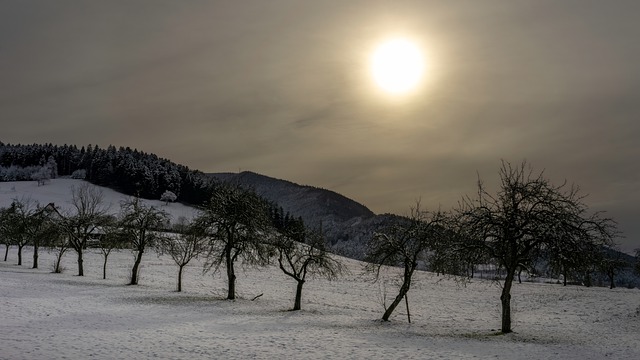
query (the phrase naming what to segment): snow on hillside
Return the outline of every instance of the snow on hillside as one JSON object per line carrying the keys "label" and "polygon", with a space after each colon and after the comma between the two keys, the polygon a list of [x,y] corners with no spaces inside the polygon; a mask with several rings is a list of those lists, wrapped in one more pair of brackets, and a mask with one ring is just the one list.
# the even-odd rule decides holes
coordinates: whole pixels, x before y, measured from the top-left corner
{"label": "snow on hillside", "polygon": [[[493,282],[476,279],[466,286],[430,273],[418,272],[409,295],[413,323],[407,324],[403,306],[399,307],[391,322],[380,322],[383,309],[381,299],[386,291],[388,304],[393,296],[391,282],[384,286],[371,282],[361,272],[361,262],[344,259],[351,273],[334,282],[314,278],[305,284],[302,312],[286,312],[292,305],[296,285],[275,266],[264,269],[246,268],[238,274],[238,301],[224,301],[226,285],[224,275],[202,275],[202,263],[191,264],[185,271],[183,294],[175,292],[177,268],[168,257],[158,257],[152,250],[143,257],[140,286],[125,286],[134,257],[125,249],[110,256],[107,281],[101,279],[101,258],[97,250],[89,249],[84,259],[86,276],[77,278],[74,253],[68,253],[62,263],[68,270],[62,274],[49,273],[54,254],[41,252],[41,270],[15,265],[16,252],[13,248],[7,262],[0,262],[0,359],[248,359],[476,359],[481,358],[520,359],[640,359],[640,290],[592,288],[533,283],[515,284],[513,292],[515,334],[495,335],[499,325],[499,288]],[[25,248],[25,258],[30,259],[31,248]],[[392,280],[392,270],[388,270],[387,277]]]}
{"label": "snow on hillside", "polygon": [[[143,256],[139,286],[126,286],[134,259],[130,250],[120,250],[109,257],[107,279],[102,281],[102,259],[97,249],[88,249],[84,257],[85,277],[77,277],[75,252],[69,250],[61,264],[68,269],[62,274],[50,273],[55,254],[42,249],[40,253],[41,269],[30,269],[32,249],[25,247],[23,266],[16,266],[17,250],[11,247],[8,262],[0,261],[0,359],[247,359],[432,359],[498,358],[503,359],[640,359],[640,290],[595,288],[536,283],[515,284],[512,294],[515,334],[495,335],[500,325],[499,286],[491,281],[476,279],[464,286],[451,279],[424,272],[417,272],[409,296],[413,323],[407,324],[403,306],[397,309],[390,323],[381,322],[384,296],[388,305],[394,296],[394,269],[387,269],[385,283],[372,283],[368,275],[362,275],[362,262],[344,259],[351,272],[337,281],[310,279],[304,286],[302,311],[290,313],[296,284],[275,266],[259,269],[246,268],[238,273],[237,289],[240,300],[225,301],[226,283],[224,274],[202,274],[202,261],[189,265],[183,278],[184,293],[175,292],[177,268],[169,257],[159,257],[151,250]],[[57,179],[39,188],[35,182],[0,183],[0,206],[8,206],[12,199],[27,195],[43,204],[52,202],[63,208],[68,208],[72,185],[81,185],[79,180]],[[180,204],[165,205],[159,201],[144,201],[167,210],[173,217],[194,215],[195,210]],[[126,196],[103,187],[105,199],[115,213]]]}
{"label": "snow on hillside", "polygon": [[[14,199],[29,198],[40,203],[43,206],[52,202],[62,210],[70,209],[70,204],[72,191],[72,187],[78,187],[84,183],[84,181],[74,179],[61,178],[57,179],[53,179],[46,185],[38,186],[37,181],[7,182],[0,182],[0,207],[8,207]],[[158,200],[147,200],[143,199],[142,202],[150,206],[154,206],[167,212],[174,221],[181,216],[189,218],[193,217],[197,210],[179,203],[169,203],[168,205]],[[128,196],[108,188],[98,186],[103,192],[105,204],[110,205],[110,211],[114,214],[119,213],[121,201],[127,199]]]}

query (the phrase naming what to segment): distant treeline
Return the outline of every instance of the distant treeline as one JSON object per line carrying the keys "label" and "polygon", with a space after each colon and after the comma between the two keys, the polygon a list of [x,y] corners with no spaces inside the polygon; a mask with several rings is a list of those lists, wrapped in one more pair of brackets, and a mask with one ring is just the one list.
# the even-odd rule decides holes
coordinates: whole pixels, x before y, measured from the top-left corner
{"label": "distant treeline", "polygon": [[[0,167],[18,169],[32,167],[43,166],[53,158],[57,167],[57,176],[69,176],[78,171],[84,175],[85,180],[97,185],[108,187],[129,195],[150,199],[159,199],[162,193],[168,190],[176,194],[178,201],[188,204],[200,205],[209,199],[213,184],[211,179],[202,172],[174,163],[167,159],[160,158],[156,155],[147,153],[126,147],[117,148],[111,145],[104,149],[96,145],[78,147],[73,145],[32,144],[34,145],[8,144],[0,143]],[[12,179],[0,178],[0,181],[8,181]]]}

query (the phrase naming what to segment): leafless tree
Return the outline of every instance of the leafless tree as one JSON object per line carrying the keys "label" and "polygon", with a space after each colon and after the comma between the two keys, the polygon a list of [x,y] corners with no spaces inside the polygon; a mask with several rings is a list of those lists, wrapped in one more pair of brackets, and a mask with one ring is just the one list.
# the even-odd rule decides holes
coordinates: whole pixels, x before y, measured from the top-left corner
{"label": "leafless tree", "polygon": [[114,249],[122,247],[126,243],[125,233],[120,226],[118,219],[114,216],[107,216],[102,224],[100,237],[98,241],[98,246],[101,252],[103,259],[103,279],[106,279],[107,268],[107,264],[109,256]]}
{"label": "leafless tree", "polygon": [[609,281],[609,285],[610,289],[614,289],[616,286],[615,282],[615,278],[622,270],[626,269],[630,265],[622,257],[622,253],[616,249],[611,247],[602,247],[600,256],[601,254],[600,260],[598,266],[600,270],[606,275]]}
{"label": "leafless tree", "polygon": [[425,262],[429,252],[446,237],[448,232],[446,226],[448,215],[441,211],[431,212],[422,210],[418,201],[416,207],[412,209],[410,217],[391,226],[383,231],[375,233],[369,242],[365,260],[367,264],[364,269],[375,273],[378,280],[382,265],[399,266],[403,267],[402,283],[394,300],[384,313],[382,319],[388,321],[392,313],[400,302],[405,298],[409,321],[408,301],[406,297],[411,285],[412,277],[420,262]]}
{"label": "leafless tree", "polygon": [[95,234],[97,229],[101,227],[107,215],[110,206],[104,204],[104,196],[102,190],[88,183],[84,183],[78,187],[72,187],[71,212],[65,216],[61,224],[67,234],[70,247],[77,252],[78,276],[84,276],[83,259],[83,250],[86,248],[89,241]]}
{"label": "leafless tree", "polygon": [[0,236],[2,240],[5,245],[5,252],[4,261],[6,262],[8,258],[9,249],[12,245],[16,244],[15,234],[16,230],[15,228],[16,220],[15,222],[16,214],[15,203],[12,203],[10,207],[0,209]]}
{"label": "leafless tree", "polygon": [[235,287],[236,283],[235,262],[240,259],[247,265],[267,265],[271,254],[270,248],[263,239],[270,233],[267,204],[254,192],[246,190],[235,184],[218,184],[215,189],[209,201],[203,208],[197,221],[199,228],[206,233],[209,240],[209,248],[206,255],[205,271],[216,270],[224,263],[228,281],[228,290],[227,299],[234,300],[236,295]]}
{"label": "leafless tree", "polygon": [[324,277],[329,280],[334,280],[345,271],[343,264],[326,250],[324,238],[320,231],[307,231],[304,227],[294,226],[290,226],[280,230],[280,232],[274,236],[274,243],[277,253],[279,267],[284,273],[294,279],[297,283],[296,292],[293,310],[300,310],[303,286],[307,279],[307,275]]}
{"label": "leafless tree", "polygon": [[159,244],[159,249],[161,254],[169,254],[179,268],[178,273],[177,292],[182,292],[182,281],[183,269],[194,259],[203,254],[206,250],[207,238],[205,234],[197,229],[194,225],[183,218],[179,222],[174,228],[177,232],[176,236],[169,235],[162,238]]}
{"label": "leafless tree", "polygon": [[167,220],[168,216],[165,211],[143,204],[137,196],[121,203],[122,215],[122,219],[121,223],[126,239],[132,246],[133,250],[136,254],[134,263],[131,274],[130,285],[137,285],[139,278],[139,268],[143,254],[149,246],[153,246],[158,239],[163,236],[161,231]]}
{"label": "leafless tree", "polygon": [[[576,186],[567,187],[566,182],[559,186],[553,186],[541,173],[536,176],[525,161],[516,168],[504,160],[499,173],[501,181],[499,190],[495,196],[488,192],[481,180],[478,180],[478,192],[476,198],[467,197],[462,200],[459,212],[462,227],[475,242],[460,245],[461,251],[478,251],[495,260],[506,272],[501,295],[502,315],[501,332],[506,333],[512,332],[511,319],[511,291],[514,278],[519,267],[526,266],[536,254],[541,254],[553,249],[568,255],[583,245],[598,246],[611,244],[617,233],[615,222],[599,213],[588,214],[588,209]],[[558,241],[564,245],[558,247]]]}
{"label": "leafless tree", "polygon": [[56,236],[59,230],[56,221],[60,219],[59,214],[53,203],[50,203],[42,208],[36,201],[35,203],[35,209],[32,209],[30,205],[26,206],[27,211],[22,218],[26,223],[25,230],[28,237],[33,246],[33,264],[32,268],[38,268],[39,247],[43,244],[47,245],[50,240]]}
{"label": "leafless tree", "polygon": [[56,258],[53,265],[53,273],[60,273],[63,271],[62,264],[62,259],[67,250],[71,247],[68,234],[65,232],[57,232],[54,237],[50,238],[50,251],[55,253]]}
{"label": "leafless tree", "polygon": [[32,219],[38,205],[30,198],[24,197],[20,199],[14,199],[11,205],[6,211],[4,218],[3,232],[6,237],[10,239],[11,243],[17,245],[18,249],[18,261],[17,265],[22,265],[22,254],[23,248],[32,240],[33,225],[35,225]]}

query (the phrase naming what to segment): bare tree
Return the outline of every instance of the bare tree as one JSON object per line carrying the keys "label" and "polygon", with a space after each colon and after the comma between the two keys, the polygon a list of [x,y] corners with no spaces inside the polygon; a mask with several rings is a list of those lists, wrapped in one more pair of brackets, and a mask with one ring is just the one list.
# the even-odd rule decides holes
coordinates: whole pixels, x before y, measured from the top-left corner
{"label": "bare tree", "polygon": [[106,279],[107,268],[107,264],[109,256],[113,250],[122,246],[126,242],[125,234],[119,223],[117,218],[113,216],[107,216],[101,228],[101,235],[98,241],[98,246],[103,257],[103,279]]}
{"label": "bare tree", "polygon": [[278,256],[278,263],[281,270],[297,282],[293,311],[301,309],[301,302],[303,286],[307,279],[307,275],[324,277],[329,280],[333,280],[346,270],[342,263],[336,259],[326,250],[325,241],[320,231],[316,231],[308,232],[301,223],[294,223],[288,226],[286,225],[275,235],[274,243]]}
{"label": "bare tree", "polygon": [[629,265],[622,257],[622,253],[616,249],[611,247],[603,247],[601,250],[601,254],[600,261],[598,265],[599,269],[607,276],[610,285],[610,289],[614,289],[616,287],[615,282],[615,278],[622,270],[626,269]]}
{"label": "bare tree", "polygon": [[216,186],[209,201],[202,210],[197,222],[201,230],[206,232],[209,239],[209,247],[206,257],[205,271],[216,270],[223,264],[225,264],[228,282],[228,290],[227,299],[234,300],[236,295],[235,289],[236,279],[234,263],[240,259],[247,265],[268,265],[270,254],[270,248],[262,239],[269,234],[268,205],[254,192],[243,189],[238,185],[224,183]]}
{"label": "bare tree", "polygon": [[12,205],[8,208],[0,208],[0,236],[2,240],[5,245],[5,250],[4,261],[6,262],[8,258],[9,248],[15,244],[15,234],[15,206],[12,202]]}
{"label": "bare tree", "polygon": [[9,209],[8,214],[11,220],[9,226],[13,232],[13,238],[16,245],[18,245],[18,264],[22,265],[22,248],[30,242],[33,246],[33,268],[38,268],[38,264],[39,248],[41,244],[54,235],[57,229],[52,222],[52,216],[58,215],[53,202],[42,208],[39,203],[28,197],[14,200],[12,205]]}
{"label": "bare tree", "polygon": [[50,246],[51,246],[49,251],[54,252],[56,257],[54,261],[53,268],[53,273],[60,273],[63,271],[62,264],[62,259],[67,250],[71,247],[68,234],[65,232],[59,232],[54,235],[50,240]]}
{"label": "bare tree", "polygon": [[143,254],[148,247],[151,246],[162,236],[160,231],[168,219],[167,213],[152,206],[148,206],[143,204],[138,197],[127,200],[121,204],[122,214],[122,218],[121,225],[125,234],[127,241],[131,243],[133,250],[136,254],[134,263],[131,274],[130,285],[138,285],[139,269]]}
{"label": "bare tree", "polygon": [[59,214],[53,203],[50,203],[43,207],[42,207],[36,202],[36,208],[25,213],[23,219],[26,223],[25,230],[33,246],[33,264],[32,268],[38,268],[39,247],[44,244],[47,245],[49,241],[57,235],[59,228],[55,222],[56,219],[59,219]]}
{"label": "bare tree", "polygon": [[197,229],[192,223],[188,223],[184,218],[179,220],[179,223],[174,227],[178,232],[176,236],[167,236],[162,239],[159,244],[159,249],[161,254],[169,254],[179,268],[178,273],[177,288],[177,292],[182,292],[182,281],[183,269],[194,259],[203,254],[206,250],[207,238],[205,234]]}
{"label": "bare tree", "polygon": [[88,183],[84,183],[78,187],[72,187],[71,213],[66,216],[61,224],[67,234],[70,247],[77,252],[78,276],[84,276],[83,259],[83,251],[86,247],[88,242],[105,220],[109,206],[104,204],[104,196],[102,190]]}
{"label": "bare tree", "polygon": [[[611,244],[617,234],[616,225],[611,219],[603,218],[601,213],[588,214],[588,208],[584,203],[584,196],[579,195],[579,190],[576,186],[567,187],[565,182],[559,186],[552,185],[542,174],[534,175],[532,170],[524,161],[519,167],[513,167],[507,162],[503,161],[500,173],[501,184],[496,196],[490,194],[484,186],[482,181],[478,180],[478,193],[476,198],[465,197],[458,212],[468,238],[479,240],[469,244],[462,243],[459,249],[463,251],[479,251],[497,262],[506,272],[501,294],[502,316],[501,332],[506,333],[511,332],[511,289],[518,267],[526,266],[536,254],[541,254],[552,248],[569,254],[581,245],[597,246]],[[564,246],[557,246],[557,242],[562,242]]]}
{"label": "bare tree", "polygon": [[[562,237],[567,235],[560,232],[549,236],[545,249],[543,254],[534,254],[534,258],[546,257],[548,261],[548,265],[551,271],[556,275],[561,275],[563,279],[563,285],[566,286],[572,280],[585,280],[598,264],[601,264],[602,256],[602,250],[600,245],[592,242],[574,241]],[[588,279],[585,283],[589,283]]]}
{"label": "bare tree", "polygon": [[421,210],[419,201],[415,208],[411,209],[410,217],[391,226],[383,231],[375,233],[369,242],[365,260],[368,264],[364,268],[375,274],[378,280],[382,265],[399,266],[403,267],[402,283],[394,300],[384,313],[382,319],[388,321],[392,313],[404,297],[406,301],[409,323],[408,299],[406,297],[411,285],[412,277],[420,262],[426,261],[428,252],[434,249],[439,242],[447,235],[446,225],[447,215],[441,211],[433,212]]}
{"label": "bare tree", "polygon": [[[62,273],[61,261],[63,256],[70,247],[69,236],[65,224],[66,219],[58,210],[54,203],[50,203],[42,209],[42,215],[44,215],[46,219],[46,228],[44,235],[46,240],[42,245],[49,247],[49,252],[55,252],[56,256],[53,266],[53,273]],[[34,252],[34,263],[36,263],[37,259],[35,251]]]}
{"label": "bare tree", "polygon": [[24,198],[20,199],[14,199],[12,203],[5,213],[3,229],[4,236],[11,240],[9,241],[18,247],[18,261],[17,265],[22,265],[22,254],[23,248],[30,242],[30,218],[33,214],[34,210],[34,202],[29,198]]}

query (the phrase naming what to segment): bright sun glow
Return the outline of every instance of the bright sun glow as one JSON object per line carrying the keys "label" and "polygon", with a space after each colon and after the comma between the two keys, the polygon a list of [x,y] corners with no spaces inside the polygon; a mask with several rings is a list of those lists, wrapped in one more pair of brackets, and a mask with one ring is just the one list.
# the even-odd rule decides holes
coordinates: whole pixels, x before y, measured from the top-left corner
{"label": "bright sun glow", "polygon": [[371,69],[373,77],[377,85],[383,90],[389,93],[396,94],[404,94],[416,88],[421,81],[425,65],[424,59],[420,50],[415,44],[405,39],[394,39],[385,42],[378,46],[372,56],[371,61]]}

